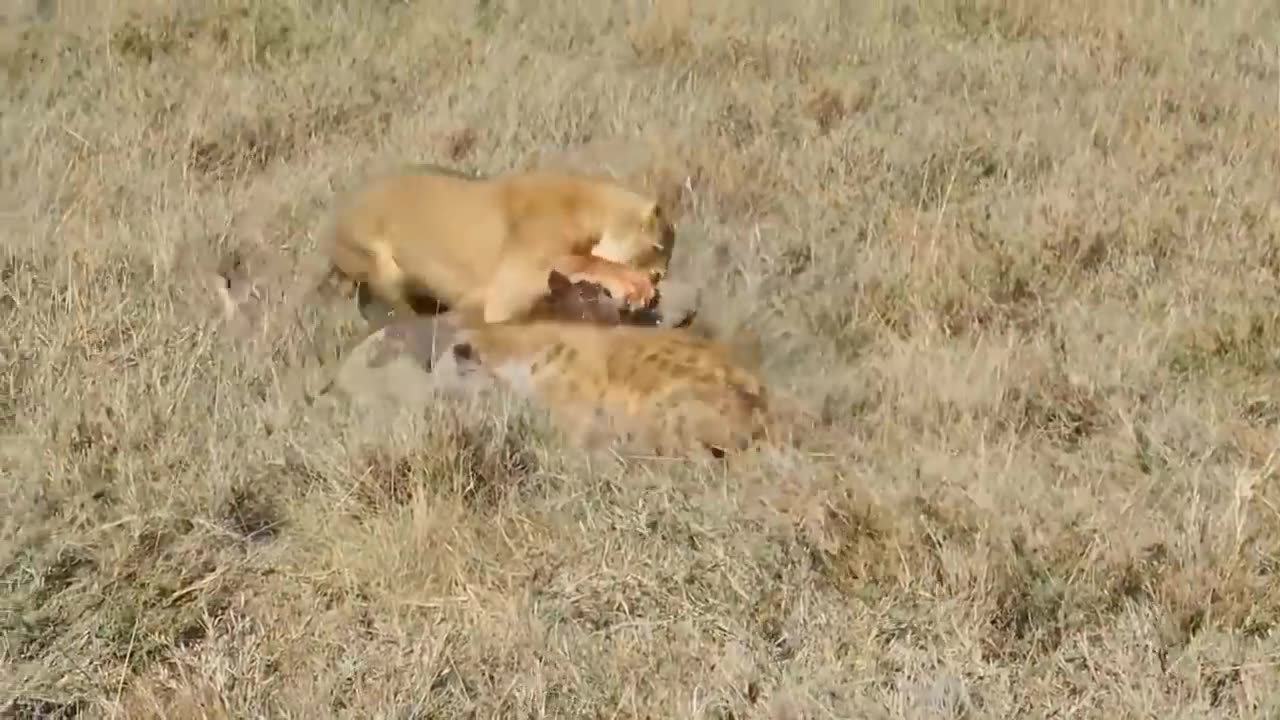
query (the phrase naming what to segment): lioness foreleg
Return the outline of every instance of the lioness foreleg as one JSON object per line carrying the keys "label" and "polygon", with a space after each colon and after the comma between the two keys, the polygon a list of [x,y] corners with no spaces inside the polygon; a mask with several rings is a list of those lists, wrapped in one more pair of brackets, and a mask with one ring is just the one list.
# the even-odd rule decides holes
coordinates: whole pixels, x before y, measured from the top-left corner
{"label": "lioness foreleg", "polygon": [[590,255],[571,254],[559,257],[552,264],[553,269],[568,276],[572,281],[586,280],[600,285],[607,289],[614,298],[632,308],[647,307],[654,299],[656,290],[653,280],[643,272],[627,265]]}

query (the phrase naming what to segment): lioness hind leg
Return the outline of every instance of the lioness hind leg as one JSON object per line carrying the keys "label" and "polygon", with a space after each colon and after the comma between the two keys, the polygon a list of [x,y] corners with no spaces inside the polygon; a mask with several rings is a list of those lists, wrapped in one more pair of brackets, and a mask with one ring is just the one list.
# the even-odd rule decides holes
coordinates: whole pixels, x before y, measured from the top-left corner
{"label": "lioness hind leg", "polygon": [[439,298],[436,292],[416,280],[406,279],[402,291],[406,301],[415,314],[432,316],[439,315],[449,312],[450,306]]}
{"label": "lioness hind leg", "polygon": [[308,286],[304,286],[303,301],[311,297],[331,298],[335,296],[350,297],[357,288],[358,283],[339,267],[331,263],[313,275],[314,281]]}
{"label": "lioness hind leg", "polygon": [[385,326],[390,322],[392,313],[392,306],[374,296],[368,283],[357,283],[357,307],[362,317],[370,327],[377,329]]}
{"label": "lioness hind leg", "polygon": [[389,309],[389,313],[399,318],[407,318],[417,314],[412,304],[412,298],[407,276],[386,248],[377,248],[373,255],[372,267],[363,284],[364,299],[361,314],[369,320],[368,310],[378,304]]}

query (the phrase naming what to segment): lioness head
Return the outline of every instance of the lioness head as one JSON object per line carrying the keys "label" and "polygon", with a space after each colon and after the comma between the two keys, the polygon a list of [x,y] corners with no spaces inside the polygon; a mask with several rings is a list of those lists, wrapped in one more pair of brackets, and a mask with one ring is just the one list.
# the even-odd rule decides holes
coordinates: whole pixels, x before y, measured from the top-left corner
{"label": "lioness head", "polygon": [[674,248],[675,240],[675,227],[658,201],[644,200],[634,205],[634,212],[618,213],[605,229],[592,254],[598,257],[630,266],[648,274],[654,283],[665,277]]}

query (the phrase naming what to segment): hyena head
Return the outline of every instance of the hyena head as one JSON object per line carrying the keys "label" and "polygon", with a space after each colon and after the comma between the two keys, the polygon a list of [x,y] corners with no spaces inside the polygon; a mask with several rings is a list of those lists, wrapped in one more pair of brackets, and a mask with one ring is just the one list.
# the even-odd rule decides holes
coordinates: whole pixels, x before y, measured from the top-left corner
{"label": "hyena head", "polygon": [[574,282],[560,272],[553,270],[549,273],[547,292],[540,300],[533,312],[540,319],[545,319],[613,325],[621,322],[621,312],[608,291],[601,285],[584,280]]}

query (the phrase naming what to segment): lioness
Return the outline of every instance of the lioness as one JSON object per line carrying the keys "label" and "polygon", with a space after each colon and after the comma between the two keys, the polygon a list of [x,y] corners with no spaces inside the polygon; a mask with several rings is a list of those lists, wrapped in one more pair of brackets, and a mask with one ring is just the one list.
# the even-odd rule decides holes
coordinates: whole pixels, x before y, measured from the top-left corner
{"label": "lioness", "polygon": [[377,299],[401,314],[408,312],[432,314],[448,309],[477,310],[486,323],[523,318],[546,291],[547,274],[554,269],[574,281],[587,280],[607,288],[614,299],[632,309],[652,305],[656,283],[667,271],[675,241],[674,228],[657,202],[601,177],[547,172],[514,173],[485,179],[433,166],[422,166],[376,179],[341,202],[333,218],[328,239],[330,266],[325,279],[342,281],[349,296],[353,286],[360,286],[362,309]]}

